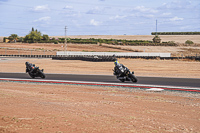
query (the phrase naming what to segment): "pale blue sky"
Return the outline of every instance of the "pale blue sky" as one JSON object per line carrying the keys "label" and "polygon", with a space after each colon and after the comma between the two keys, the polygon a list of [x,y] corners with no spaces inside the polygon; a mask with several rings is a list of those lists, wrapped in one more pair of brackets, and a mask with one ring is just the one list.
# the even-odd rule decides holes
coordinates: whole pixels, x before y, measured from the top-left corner
{"label": "pale blue sky", "polygon": [[145,0],[93,0],[91,3],[91,0],[21,0],[0,0],[0,36],[8,36],[11,34],[17,34],[20,36],[24,36],[29,33],[32,27],[39,30],[44,34],[47,34],[51,36],[57,36],[64,35],[64,27],[68,26],[67,35],[140,35],[149,35],[156,30],[156,19],[158,22],[158,32],[173,32],[196,31],[200,31],[200,0],[151,0],[153,1]]}

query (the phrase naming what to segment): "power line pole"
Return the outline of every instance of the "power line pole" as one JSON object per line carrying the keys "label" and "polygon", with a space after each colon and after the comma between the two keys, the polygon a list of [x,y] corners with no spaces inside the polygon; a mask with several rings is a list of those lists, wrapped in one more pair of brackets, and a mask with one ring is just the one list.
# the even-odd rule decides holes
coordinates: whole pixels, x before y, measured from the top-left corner
{"label": "power line pole", "polygon": [[66,39],[67,30],[67,26],[65,26],[65,40],[64,53],[65,57],[66,55],[67,43],[67,37]]}
{"label": "power line pole", "polygon": [[156,21],[156,37],[157,35],[157,19]]}

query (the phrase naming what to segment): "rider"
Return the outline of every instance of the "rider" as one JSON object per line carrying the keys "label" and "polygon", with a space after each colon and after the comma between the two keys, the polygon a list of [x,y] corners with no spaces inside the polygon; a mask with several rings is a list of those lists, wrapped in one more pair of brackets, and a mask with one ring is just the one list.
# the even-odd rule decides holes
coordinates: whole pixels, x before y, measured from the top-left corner
{"label": "rider", "polygon": [[115,63],[114,71],[114,75],[116,75],[120,77],[121,76],[123,76],[123,73],[120,69],[121,66],[124,70],[129,68],[125,67],[122,63],[121,65],[118,60],[115,60],[114,65]]}
{"label": "rider", "polygon": [[[26,64],[26,72],[33,72],[33,71],[36,67],[34,66],[36,65],[28,62],[24,63]],[[39,68],[39,67],[38,66],[38,68]]]}

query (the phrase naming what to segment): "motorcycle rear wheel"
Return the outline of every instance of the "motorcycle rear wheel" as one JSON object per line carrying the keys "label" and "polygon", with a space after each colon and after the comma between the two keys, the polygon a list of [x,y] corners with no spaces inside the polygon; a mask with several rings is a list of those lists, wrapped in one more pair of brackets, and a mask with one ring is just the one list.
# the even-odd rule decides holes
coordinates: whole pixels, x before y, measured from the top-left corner
{"label": "motorcycle rear wheel", "polygon": [[125,82],[125,79],[120,79],[121,82]]}
{"label": "motorcycle rear wheel", "polygon": [[28,73],[31,78],[35,78],[35,76],[29,72]]}

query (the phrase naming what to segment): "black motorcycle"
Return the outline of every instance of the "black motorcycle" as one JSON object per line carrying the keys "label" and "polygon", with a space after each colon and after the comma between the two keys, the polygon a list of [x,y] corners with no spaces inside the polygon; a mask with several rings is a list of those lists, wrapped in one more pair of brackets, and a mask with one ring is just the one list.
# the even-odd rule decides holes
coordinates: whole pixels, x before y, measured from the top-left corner
{"label": "black motorcycle", "polygon": [[27,62],[25,63],[26,67],[26,73],[28,73],[29,74],[31,78],[40,77],[44,79],[45,78],[45,74],[42,72],[45,70],[41,69],[40,71],[39,67],[35,67],[35,64],[34,64]]}
{"label": "black motorcycle", "polygon": [[114,73],[112,74],[116,75],[117,79],[118,79],[122,82],[128,81],[137,82],[138,80],[134,74],[134,70],[133,72],[129,72],[131,71],[126,67],[122,65],[118,66],[115,66],[114,71],[113,69]]}

